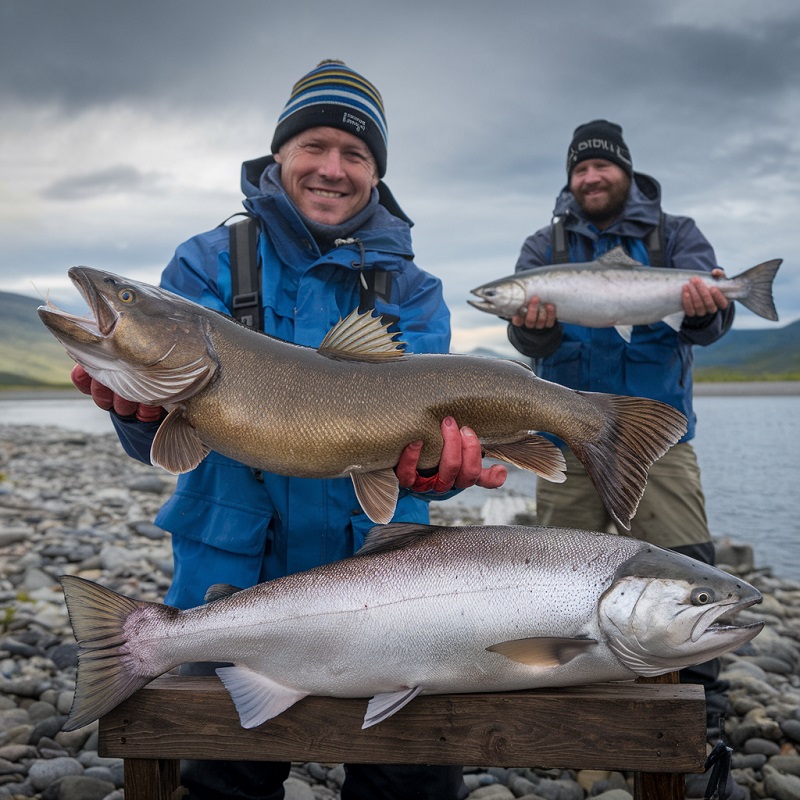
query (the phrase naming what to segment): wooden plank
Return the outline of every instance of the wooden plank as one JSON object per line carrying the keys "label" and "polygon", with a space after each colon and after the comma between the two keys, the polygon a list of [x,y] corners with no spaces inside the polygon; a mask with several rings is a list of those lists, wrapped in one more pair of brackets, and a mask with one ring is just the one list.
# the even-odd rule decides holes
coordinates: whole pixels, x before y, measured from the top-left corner
{"label": "wooden plank", "polygon": [[125,797],[131,800],[175,800],[177,795],[180,781],[179,768],[180,761],[175,760],[128,758],[124,764],[124,783]]}
{"label": "wooden plank", "polygon": [[184,758],[226,759],[234,751],[240,759],[369,763],[422,763],[632,770],[657,773],[701,771],[705,757],[705,705],[702,687],[693,685],[611,684],[520,692],[461,695],[420,696],[394,716],[372,728],[360,730],[367,700],[309,697],[256,729],[243,730],[229,695],[216,677],[182,677],[167,675],[157,679],[100,720],[100,753],[108,757],[177,759]]}

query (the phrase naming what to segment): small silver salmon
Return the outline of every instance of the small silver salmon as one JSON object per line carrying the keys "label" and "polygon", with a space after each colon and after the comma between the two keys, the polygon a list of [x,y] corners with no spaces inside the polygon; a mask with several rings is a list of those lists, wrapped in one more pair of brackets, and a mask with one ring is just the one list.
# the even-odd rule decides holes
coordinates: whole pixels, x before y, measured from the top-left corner
{"label": "small silver salmon", "polygon": [[206,605],[183,611],[160,604],[134,600],[75,576],[60,578],[79,650],[76,693],[65,730],[74,730],[102,716],[155,677],[187,661],[231,662],[216,671],[234,700],[243,727],[252,728],[277,715],[307,695],[369,698],[363,726],[368,728],[392,715],[419,694],[489,692],[626,680],[665,673],[708,660],[749,641],[764,627],[761,621],[738,626],[733,619],[739,611],[761,601],[760,591],[738,578],[680,554],[629,537],[567,529],[524,527],[438,527],[397,524],[372,529],[362,550],[353,557],[228,594]]}
{"label": "small silver salmon", "polygon": [[646,267],[630,257],[622,247],[616,247],[593,262],[545,266],[523,271],[493,281],[471,290],[480,300],[467,300],[469,304],[478,309],[508,319],[522,312],[533,296],[538,296],[541,302],[555,304],[557,317],[560,321],[591,327],[614,327],[626,341],[630,341],[633,326],[663,322],[678,331],[684,318],[681,296],[682,288],[692,277],[700,277],[707,285],[718,287],[726,298],[737,301],[760,316],[773,321],[778,319],[772,292],[773,281],[783,260],[779,259],[764,262],[730,279],[713,277],[707,272]]}
{"label": "small silver salmon", "polygon": [[360,505],[374,522],[390,522],[400,490],[394,468],[406,444],[423,440],[420,467],[434,467],[439,461],[442,447],[441,420],[449,415],[475,431],[487,456],[503,460],[557,482],[565,480],[562,451],[534,431],[549,431],[564,440],[586,467],[614,519],[627,528],[643,492],[649,466],[685,433],[687,420],[676,409],[654,400],[577,392],[539,378],[524,364],[501,359],[445,354],[406,354],[378,318],[355,312],[334,327],[318,349],[292,344],[242,326],[225,316],[162,289],[86,267],[74,267],[68,273],[88,302],[94,318],[76,317],[47,304],[38,309],[41,320],[90,375],[126,399],[170,409],[152,442],[151,461],[173,473],[189,472],[212,450],[255,468],[289,476],[324,478],[351,476]]}

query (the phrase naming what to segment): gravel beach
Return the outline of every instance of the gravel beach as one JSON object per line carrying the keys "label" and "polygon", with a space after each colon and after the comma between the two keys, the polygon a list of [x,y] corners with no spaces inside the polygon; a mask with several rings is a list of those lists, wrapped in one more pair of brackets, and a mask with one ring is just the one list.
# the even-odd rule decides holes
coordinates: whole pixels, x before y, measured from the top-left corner
{"label": "gravel beach", "polygon": [[[96,724],[66,734],[61,731],[74,692],[76,649],[57,577],[66,573],[86,577],[132,597],[161,601],[170,583],[172,566],[169,535],[151,524],[156,512],[169,494],[175,478],[127,458],[112,434],[92,435],[44,427],[0,426],[0,750],[0,800],[121,800],[122,796],[122,761],[98,757]],[[740,651],[723,657],[723,677],[730,682],[730,709],[724,725],[726,742],[734,749],[733,774],[742,791],[737,797],[770,800],[800,800],[800,582],[775,578],[767,565],[754,564],[751,548],[727,540],[717,530],[719,565],[756,585],[764,593],[764,603],[742,616],[767,620],[766,629]],[[536,768],[484,769],[477,765],[464,768],[469,800],[582,800],[588,796],[611,800],[631,800],[630,776],[618,773],[580,772]],[[288,800],[336,800],[343,777],[342,765],[295,764],[286,786]],[[530,511],[519,497],[503,503],[501,492],[482,508],[470,510],[471,519],[455,519],[455,511],[432,504],[434,522],[442,524],[506,523]],[[702,798],[708,777],[689,776],[686,796]]]}

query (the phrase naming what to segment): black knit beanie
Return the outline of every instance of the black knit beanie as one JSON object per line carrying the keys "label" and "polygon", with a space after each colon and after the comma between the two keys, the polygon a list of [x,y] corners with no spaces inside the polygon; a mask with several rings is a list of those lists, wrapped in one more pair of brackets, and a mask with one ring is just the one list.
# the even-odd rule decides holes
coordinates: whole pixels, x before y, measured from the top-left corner
{"label": "black knit beanie", "polygon": [[572,170],[579,162],[590,159],[604,159],[617,165],[630,175],[634,172],[630,153],[622,135],[622,126],[602,119],[598,119],[579,126],[575,129],[572,141],[569,147],[567,158],[567,175],[571,179]]}

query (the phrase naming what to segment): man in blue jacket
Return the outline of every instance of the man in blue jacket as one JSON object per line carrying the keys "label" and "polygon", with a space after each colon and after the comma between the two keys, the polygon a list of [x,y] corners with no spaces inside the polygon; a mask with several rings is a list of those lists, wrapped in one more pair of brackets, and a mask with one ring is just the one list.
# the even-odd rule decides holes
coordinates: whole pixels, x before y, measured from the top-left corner
{"label": "man in blue jacket", "polygon": [[[317,348],[331,327],[363,302],[362,286],[372,287],[370,303],[383,317],[395,320],[409,351],[443,353],[449,350],[449,312],[443,300],[441,281],[414,265],[409,221],[381,180],[386,170],[387,131],[381,96],[370,82],[340,61],[324,61],[297,82],[279,119],[272,143],[272,155],[243,164],[242,181],[246,209],[260,221],[258,248],[261,276],[263,330],[284,340]],[[165,601],[181,609],[201,605],[207,587],[218,582],[244,587],[353,555],[373,524],[359,508],[350,478],[317,480],[262,473],[212,451],[195,470],[179,477],[176,491],[159,513],[155,522],[172,534],[175,574]],[[422,523],[428,522],[428,498],[476,484],[495,489],[505,481],[505,467],[482,468],[480,444],[473,432],[447,417],[442,424],[444,447],[437,472],[421,476],[416,469],[421,443],[409,443],[395,469],[403,488],[394,519]],[[162,287],[224,313],[232,313],[232,287],[229,230],[223,225],[181,244],[162,276]],[[343,800],[401,800],[406,797],[454,800],[465,795],[460,767],[346,765]],[[289,763],[193,761],[183,764],[182,779],[191,800],[281,800]],[[162,409],[136,405],[114,395],[76,366],[72,380],[109,411],[126,452],[148,462],[150,445],[162,418]]]}
{"label": "man in blue jacket", "polygon": [[[709,289],[700,278],[692,279],[683,288],[684,321],[679,332],[664,323],[635,327],[628,343],[612,328],[592,328],[559,322],[557,308],[532,297],[525,314],[512,317],[507,336],[518,351],[532,358],[538,375],[577,390],[649,397],[678,408],[688,418],[688,430],[683,439],[651,467],[643,497],[631,524],[630,535],[713,564],[715,555],[707,523],[699,469],[690,440],[694,435],[696,418],[692,406],[692,345],[708,345],[723,335],[732,325],[734,308],[716,287]],[[620,125],[596,119],[576,129],[567,156],[568,184],[557,198],[553,222],[525,240],[515,271],[561,262],[591,262],[618,245],[643,264],[659,268],[693,270],[720,275],[714,251],[691,218],[662,213],[659,183],[649,176],[634,171]],[[578,460],[566,449],[567,479],[563,485],[537,481],[537,515],[539,524],[608,531],[616,528]],[[720,665],[715,661],[683,672],[682,679],[705,684],[710,723],[724,707],[724,685],[716,679]]]}

